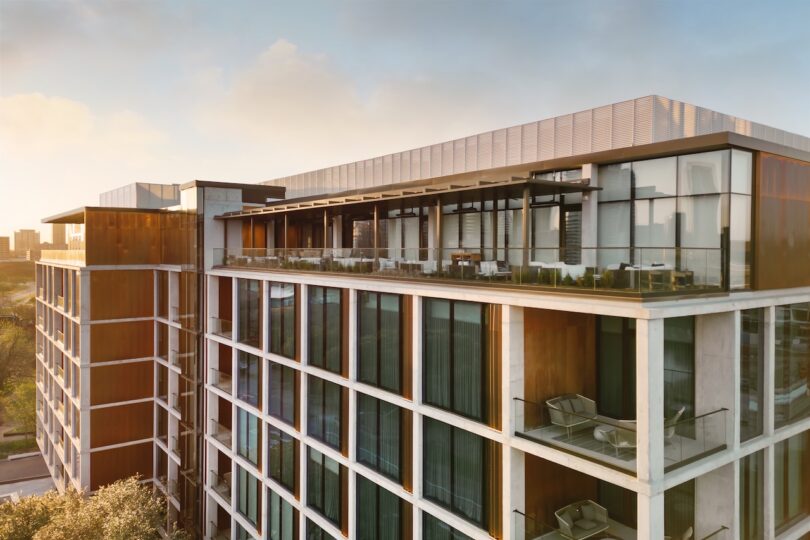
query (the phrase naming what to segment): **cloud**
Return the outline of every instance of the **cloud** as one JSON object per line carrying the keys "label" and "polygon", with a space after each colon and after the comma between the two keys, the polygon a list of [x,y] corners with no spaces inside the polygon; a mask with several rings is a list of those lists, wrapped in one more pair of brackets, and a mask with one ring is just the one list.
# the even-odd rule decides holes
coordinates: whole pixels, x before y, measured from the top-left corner
{"label": "cloud", "polygon": [[122,159],[128,161],[141,161],[149,158],[150,152],[166,140],[165,135],[137,113],[127,110],[116,111],[108,114],[95,113],[83,103],[65,98],[32,93],[0,97],[0,148],[8,158],[25,159],[52,159],[67,156],[79,156],[88,159]]}
{"label": "cloud", "polygon": [[[290,172],[359,159],[449,139],[500,125],[504,122],[505,105],[514,111],[504,91],[485,79],[473,86],[467,83],[471,74],[444,77],[426,76],[376,81],[368,91],[361,93],[355,79],[348,73],[342,71],[326,55],[305,53],[288,40],[280,39],[261,54],[248,66],[224,81],[218,78],[213,83],[208,76],[198,77],[209,85],[206,94],[212,97],[202,103],[197,112],[198,127],[208,134],[226,134],[248,147],[261,147],[266,159],[273,162],[272,170]],[[212,95],[210,86],[220,86],[219,94]]]}

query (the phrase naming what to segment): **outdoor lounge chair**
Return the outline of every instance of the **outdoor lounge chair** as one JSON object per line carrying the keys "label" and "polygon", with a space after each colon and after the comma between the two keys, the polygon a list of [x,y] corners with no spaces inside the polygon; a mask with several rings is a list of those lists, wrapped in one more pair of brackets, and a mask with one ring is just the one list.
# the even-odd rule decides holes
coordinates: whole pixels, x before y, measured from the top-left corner
{"label": "outdoor lounge chair", "polygon": [[685,406],[683,406],[670,418],[665,420],[664,429],[664,437],[665,441],[671,438],[675,433],[676,426],[681,417],[685,411]]}
{"label": "outdoor lounge chair", "polygon": [[609,528],[608,513],[606,509],[593,501],[587,500],[571,504],[555,512],[558,524],[558,532],[567,539],[580,540],[592,537],[604,531]]}
{"label": "outdoor lounge chair", "polygon": [[546,401],[552,424],[565,428],[569,439],[570,439],[573,427],[591,423],[591,418],[596,416],[596,406],[593,400],[577,394],[567,394]]}

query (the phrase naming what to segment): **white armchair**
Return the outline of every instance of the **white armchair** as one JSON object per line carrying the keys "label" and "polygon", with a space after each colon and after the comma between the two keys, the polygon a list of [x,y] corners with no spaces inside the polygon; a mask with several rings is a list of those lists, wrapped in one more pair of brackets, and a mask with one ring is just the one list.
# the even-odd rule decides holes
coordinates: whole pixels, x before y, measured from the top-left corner
{"label": "white armchair", "polygon": [[552,424],[565,428],[569,439],[575,426],[587,426],[596,415],[596,405],[594,401],[578,394],[567,394],[546,401]]}
{"label": "white armchair", "polygon": [[606,509],[590,499],[571,504],[555,512],[558,524],[558,532],[566,538],[574,540],[582,540],[599,534],[609,528],[608,513]]}

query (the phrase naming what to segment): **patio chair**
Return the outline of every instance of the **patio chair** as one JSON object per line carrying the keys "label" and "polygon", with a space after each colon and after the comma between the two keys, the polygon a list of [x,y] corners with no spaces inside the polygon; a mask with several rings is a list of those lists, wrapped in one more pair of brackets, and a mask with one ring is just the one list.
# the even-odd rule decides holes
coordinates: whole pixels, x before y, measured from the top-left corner
{"label": "patio chair", "polygon": [[589,500],[584,500],[569,505],[555,512],[555,516],[558,523],[558,531],[563,537],[574,540],[580,540],[589,538],[603,532],[609,528],[608,513],[606,509],[593,501]]}
{"label": "patio chair", "polygon": [[670,439],[675,433],[676,426],[681,417],[685,411],[685,406],[682,406],[671,418],[665,419],[664,430],[664,436],[665,442]]}
{"label": "patio chair", "polygon": [[565,428],[569,439],[572,433],[572,429],[577,426],[587,425],[591,422],[591,418],[596,416],[596,406],[594,401],[578,394],[567,394],[545,401],[548,408],[552,424]]}
{"label": "patio chair", "polygon": [[621,449],[635,449],[637,446],[636,432],[634,427],[635,421],[633,420],[619,420],[618,423],[627,425],[627,429],[616,428],[604,433],[608,443],[614,448],[617,458]]}
{"label": "patio chair", "polygon": [[506,266],[500,266],[498,261],[481,261],[480,266],[479,276],[488,277],[511,277],[512,273]]}
{"label": "patio chair", "polygon": [[691,540],[693,537],[693,526],[689,526],[681,535],[677,536],[665,536],[664,539],[667,540]]}

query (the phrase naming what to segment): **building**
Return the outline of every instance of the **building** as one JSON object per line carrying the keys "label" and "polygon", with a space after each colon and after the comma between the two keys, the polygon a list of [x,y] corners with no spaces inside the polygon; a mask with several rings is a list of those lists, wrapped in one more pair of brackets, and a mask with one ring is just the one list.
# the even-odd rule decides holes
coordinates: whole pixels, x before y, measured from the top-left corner
{"label": "building", "polygon": [[6,236],[0,236],[0,260],[7,259],[11,258],[10,241],[10,237]]}
{"label": "building", "polygon": [[[103,272],[131,272],[134,260],[108,259],[102,241],[134,226],[132,222],[110,222],[91,239],[93,209],[84,209],[85,247],[82,261],[59,261],[42,254],[39,337],[53,351],[39,356],[40,442],[56,469],[69,464],[57,449],[60,403],[50,391],[66,393],[50,358],[61,349],[58,318],[66,321],[51,274],[76,272],[81,294],[81,354],[73,361],[90,377],[131,364],[152,365],[153,392],[107,398],[117,403],[143,402],[144,428],[132,440],[153,450],[140,471],[162,487],[192,466],[196,499],[189,527],[208,538],[391,538],[395,539],[584,538],[801,538],[810,527],[810,139],[658,96],[653,96],[268,182],[266,188],[286,188],[287,199],[267,192],[263,203],[245,206],[248,185],[194,187],[232,204],[194,205],[199,301],[180,311],[197,319],[196,368],[173,368],[175,284],[188,265],[150,259],[143,312],[121,314],[139,302],[118,300],[139,288],[121,278],[105,289]],[[95,472],[118,441],[91,442],[131,423],[101,418],[108,404],[91,402],[98,393],[109,396],[120,374],[81,383],[80,414],[82,464],[70,478],[97,478],[91,487],[130,471]],[[144,323],[143,339],[91,335],[128,317]],[[194,431],[197,459],[181,464],[166,441]],[[94,294],[116,298],[106,312],[94,304]],[[176,390],[186,411],[173,414],[171,397]],[[196,374],[196,394],[187,387],[183,373]],[[162,222],[164,240],[176,228]],[[177,209],[151,211],[170,217]],[[172,507],[185,513],[183,499]]]}
{"label": "building", "polygon": [[35,252],[39,250],[40,242],[40,233],[36,230],[22,229],[14,232],[14,250],[18,257],[26,257],[28,251]]}
{"label": "building", "polygon": [[50,249],[43,244],[42,249],[64,250],[68,248],[66,232],[67,224],[52,224],[52,240]]}

